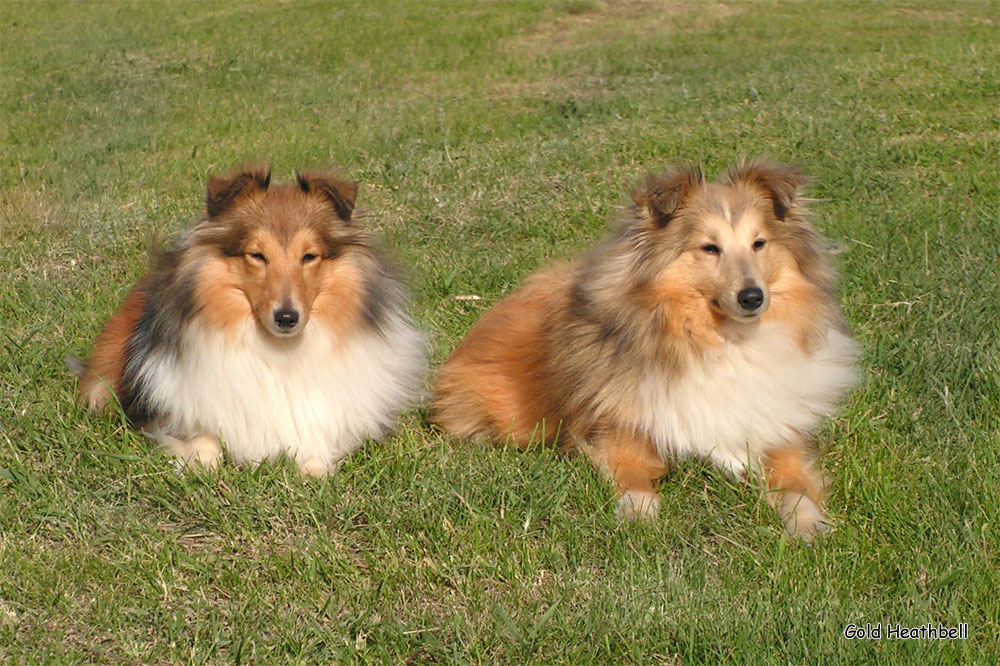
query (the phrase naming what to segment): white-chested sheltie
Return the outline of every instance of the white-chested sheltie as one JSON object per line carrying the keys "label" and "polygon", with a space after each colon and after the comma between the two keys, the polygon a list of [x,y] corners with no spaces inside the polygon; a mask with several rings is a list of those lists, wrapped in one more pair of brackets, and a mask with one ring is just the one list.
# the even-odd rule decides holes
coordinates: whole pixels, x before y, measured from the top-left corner
{"label": "white-chested sheltie", "polygon": [[614,481],[619,494],[618,513],[624,517],[655,517],[659,502],[654,486],[676,456],[705,456],[734,475],[760,472],[772,492],[768,494],[790,533],[808,539],[827,528],[820,506],[824,483],[812,460],[810,436],[856,381],[856,349],[836,301],[833,275],[819,238],[807,222],[802,177],[796,169],[755,160],[732,167],[720,182],[706,183],[700,173],[687,168],[649,179],[632,193],[634,203],[617,233],[572,265],[556,265],[531,276],[525,284],[486,313],[444,365],[437,380],[433,405],[435,420],[454,436],[511,437],[516,443],[550,439],[559,427],[561,442],[584,450]]}
{"label": "white-chested sheltie", "polygon": [[299,174],[296,183],[271,187],[269,170],[255,166],[208,180],[206,218],[153,263],[100,334],[80,382],[80,394],[93,410],[105,406],[114,391],[129,419],[157,439],[180,458],[215,467],[221,454],[220,440],[233,462],[256,462],[286,454],[307,474],[323,476],[367,438],[381,437],[422,383],[426,343],[409,318],[404,290],[394,270],[378,252],[353,215],[357,186],[322,171]]}

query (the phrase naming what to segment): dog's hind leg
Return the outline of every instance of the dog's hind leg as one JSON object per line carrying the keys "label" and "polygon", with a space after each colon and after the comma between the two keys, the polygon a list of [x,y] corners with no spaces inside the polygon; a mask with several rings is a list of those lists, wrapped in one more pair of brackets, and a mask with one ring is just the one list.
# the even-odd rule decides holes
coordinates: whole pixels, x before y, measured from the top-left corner
{"label": "dog's hind leg", "polygon": [[105,407],[119,387],[125,364],[126,350],[134,329],[142,314],[145,301],[145,294],[137,284],[129,293],[125,301],[116,313],[108,320],[97,339],[89,359],[80,371],[79,395],[91,411],[99,411]]}
{"label": "dog's hind leg", "polygon": [[222,455],[221,445],[216,437],[205,434],[198,435],[188,440],[183,440],[167,435],[158,434],[156,438],[164,448],[177,457],[183,466],[187,466],[193,463],[197,463],[208,470],[215,470],[219,465]]}
{"label": "dog's hind leg", "polygon": [[789,534],[809,541],[830,529],[829,523],[820,508],[825,484],[822,474],[817,470],[805,445],[799,442],[765,452],[762,461],[769,491],[767,500],[777,511]]}
{"label": "dog's hind leg", "polygon": [[616,514],[622,520],[653,519],[658,515],[660,500],[654,484],[667,472],[668,466],[660,457],[651,441],[645,436],[620,430],[602,431],[598,436],[592,438],[593,447],[584,447],[598,466],[608,474],[615,483],[618,495]]}

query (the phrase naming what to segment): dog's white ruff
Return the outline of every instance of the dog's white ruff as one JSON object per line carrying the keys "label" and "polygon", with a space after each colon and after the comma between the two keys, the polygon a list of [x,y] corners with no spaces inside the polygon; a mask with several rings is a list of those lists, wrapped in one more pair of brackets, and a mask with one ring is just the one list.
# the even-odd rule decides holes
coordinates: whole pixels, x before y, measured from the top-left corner
{"label": "dog's white ruff", "polygon": [[706,350],[701,357],[690,360],[686,368],[676,375],[652,370],[639,388],[642,410],[637,429],[651,436],[662,458],[695,456],[709,459],[730,473],[743,476],[765,450],[798,440],[802,433],[812,433],[856,381],[856,343],[839,331],[831,327],[812,352],[807,354],[795,343],[786,324],[767,323],[755,326],[743,339],[728,340],[716,348]]}
{"label": "dog's white ruff", "polygon": [[184,327],[178,355],[159,350],[144,363],[140,374],[155,413],[165,415],[151,426],[152,433],[186,440],[204,434],[220,437],[232,462],[253,463],[285,454],[302,464],[316,458],[331,468],[368,438],[376,439],[383,435],[420,386],[425,364],[425,339],[401,317],[395,316],[384,327],[384,337],[367,330],[351,331],[341,339],[313,318],[299,336],[289,339],[275,339],[249,319],[232,335],[195,320]]}

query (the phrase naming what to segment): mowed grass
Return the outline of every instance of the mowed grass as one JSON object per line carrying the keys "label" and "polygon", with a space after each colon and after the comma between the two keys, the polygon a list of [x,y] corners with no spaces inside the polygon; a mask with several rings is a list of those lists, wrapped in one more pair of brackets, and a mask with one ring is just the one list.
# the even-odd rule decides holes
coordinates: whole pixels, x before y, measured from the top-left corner
{"label": "mowed grass", "polygon": [[[0,275],[0,662],[33,664],[594,663],[995,663],[1000,655],[1000,417],[998,117],[998,11],[991,2],[685,4],[676,2],[446,3],[20,3],[0,4]],[[327,482],[304,482],[288,464],[184,474],[117,415],[91,416],[77,405],[65,354],[86,355],[94,335],[144,269],[149,242],[190,226],[198,215],[206,175],[251,157],[268,159],[280,181],[301,167],[334,164],[361,183],[360,204],[410,276],[417,320],[432,334],[435,368],[485,309],[549,259],[569,257],[600,239],[634,181],[674,160],[701,162],[712,175],[739,156],[760,154],[802,164],[814,178],[815,224],[838,244],[845,312],[864,347],[864,382],[819,436],[822,465],[834,481],[828,506],[837,530],[811,548],[786,538],[757,485],[733,481],[697,460],[684,463],[662,484],[663,515],[651,525],[618,525],[613,515],[613,491],[586,460],[540,448],[524,451],[452,441],[428,423],[423,405],[406,414],[393,437],[359,451]],[[966,641],[848,641],[846,624],[969,624]]]}

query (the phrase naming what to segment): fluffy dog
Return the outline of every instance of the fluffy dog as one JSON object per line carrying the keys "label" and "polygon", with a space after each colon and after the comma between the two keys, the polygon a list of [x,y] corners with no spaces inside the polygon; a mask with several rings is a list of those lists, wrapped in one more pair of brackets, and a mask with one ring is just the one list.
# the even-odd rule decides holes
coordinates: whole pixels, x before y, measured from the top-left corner
{"label": "fluffy dog", "polygon": [[820,506],[825,482],[812,461],[811,435],[856,381],[856,348],[836,301],[833,273],[819,238],[806,220],[806,203],[801,193],[805,180],[796,168],[755,160],[731,167],[719,182],[706,182],[700,172],[686,168],[649,178],[632,193],[633,204],[615,235],[571,265],[556,265],[538,272],[481,318],[439,372],[433,403],[434,420],[455,437],[509,438],[518,444],[555,439],[586,452],[617,486],[619,516],[650,519],[658,512],[659,500],[654,485],[676,457],[699,456],[740,477],[752,471],[766,479],[770,498],[790,534],[808,539],[827,528]]}
{"label": "fluffy dog", "polygon": [[425,362],[425,343],[406,312],[406,297],[400,281],[353,215],[357,185],[325,172],[300,173],[295,183],[270,187],[270,171],[254,166],[208,180],[206,218],[170,249],[158,257],[99,335],[79,385],[80,395],[93,410],[104,407],[115,392],[128,418],[180,457],[212,468],[219,462],[222,441],[231,461],[252,463],[286,454],[307,474],[323,476],[367,438],[379,438],[420,386]]}

